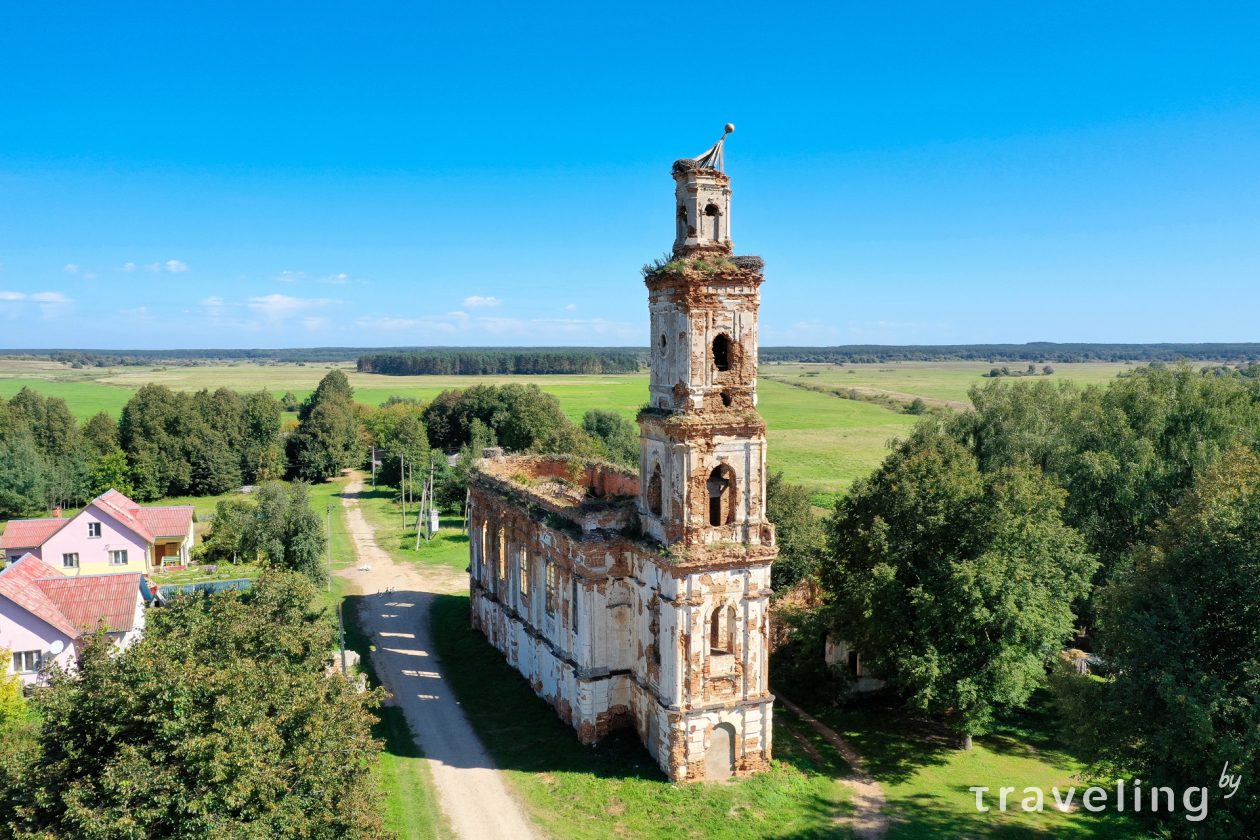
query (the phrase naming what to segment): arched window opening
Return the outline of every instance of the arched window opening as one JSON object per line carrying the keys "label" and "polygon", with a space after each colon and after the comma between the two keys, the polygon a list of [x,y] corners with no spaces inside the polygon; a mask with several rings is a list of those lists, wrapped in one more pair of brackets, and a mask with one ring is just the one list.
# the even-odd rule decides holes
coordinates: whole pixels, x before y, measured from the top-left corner
{"label": "arched window opening", "polygon": [[731,344],[730,337],[725,334],[720,334],[713,339],[712,348],[713,361],[717,371],[725,371],[729,370]]}
{"label": "arched window opening", "polygon": [[730,391],[722,391],[720,397],[721,395],[721,400],[724,407],[730,407],[732,404],[732,395]]}
{"label": "arched window opening", "polygon": [[653,596],[648,608],[649,618],[650,658],[653,663],[660,665],[661,659],[659,634],[660,626],[660,603],[657,597]]}
{"label": "arched window opening", "polygon": [[498,576],[500,580],[506,581],[506,562],[505,539],[505,529],[500,528],[497,535],[498,539]]}
{"label": "arched window opening", "polygon": [[519,550],[519,582],[520,592],[522,596],[528,597],[529,593],[528,552],[526,546],[522,544]]}
{"label": "arched window opening", "polygon": [[679,204],[677,211],[677,238],[681,240],[686,238],[688,226],[688,212],[685,204]]}
{"label": "arched window opening", "polygon": [[861,667],[860,656],[857,651],[849,651],[848,656],[848,666],[855,677],[861,677]]}
{"label": "arched window opening", "polygon": [[710,637],[710,651],[714,654],[733,654],[735,650],[735,611],[733,607],[715,609],[711,618]]}
{"label": "arched window opening", "polygon": [[648,484],[647,500],[649,511],[656,516],[660,516],[662,512],[662,505],[663,485],[660,467],[657,463],[654,468]]}
{"label": "arched window opening", "polygon": [[545,570],[545,600],[544,604],[546,612],[549,616],[554,616],[556,611],[556,569],[555,565],[551,560],[547,560]]}
{"label": "arched window opening", "polygon": [[735,487],[735,481],[733,472],[730,467],[724,465],[714,468],[707,482],[709,501],[709,517],[710,525],[717,526],[735,523],[735,505],[734,501]]}
{"label": "arched window opening", "polygon": [[486,563],[486,556],[488,533],[488,522],[483,521],[477,549],[477,568],[479,580],[484,571]]}
{"label": "arched window opening", "polygon": [[704,222],[704,233],[712,240],[719,240],[719,228],[720,210],[717,205],[711,203],[705,207],[704,214],[706,218]]}
{"label": "arched window opening", "polygon": [[666,355],[668,346],[666,336],[662,333],[660,337],[659,344],[660,353],[663,358]]}

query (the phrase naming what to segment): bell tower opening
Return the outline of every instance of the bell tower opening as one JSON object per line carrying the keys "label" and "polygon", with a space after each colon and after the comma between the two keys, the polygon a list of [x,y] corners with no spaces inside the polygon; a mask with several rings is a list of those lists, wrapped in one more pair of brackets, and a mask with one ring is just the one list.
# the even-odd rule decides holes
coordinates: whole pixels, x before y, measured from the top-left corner
{"label": "bell tower opening", "polygon": [[709,525],[716,526],[734,524],[735,506],[734,502],[735,486],[735,480],[733,470],[728,466],[722,465],[713,469],[708,479],[707,484],[709,499]]}
{"label": "bell tower opening", "polygon": [[731,339],[725,334],[720,334],[713,340],[712,347],[712,356],[715,367],[719,371],[729,371],[730,363]]}
{"label": "bell tower opening", "polygon": [[653,468],[652,474],[648,484],[647,497],[649,511],[656,516],[660,516],[663,508],[662,504],[663,486],[661,471],[658,463]]}

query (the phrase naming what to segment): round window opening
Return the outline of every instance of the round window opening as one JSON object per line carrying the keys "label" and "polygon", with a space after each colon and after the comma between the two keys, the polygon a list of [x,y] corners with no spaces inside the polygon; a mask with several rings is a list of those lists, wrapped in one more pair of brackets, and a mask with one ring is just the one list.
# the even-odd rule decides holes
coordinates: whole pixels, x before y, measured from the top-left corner
{"label": "round window opening", "polygon": [[667,339],[665,335],[661,334],[659,342],[660,351],[663,356],[667,350]]}

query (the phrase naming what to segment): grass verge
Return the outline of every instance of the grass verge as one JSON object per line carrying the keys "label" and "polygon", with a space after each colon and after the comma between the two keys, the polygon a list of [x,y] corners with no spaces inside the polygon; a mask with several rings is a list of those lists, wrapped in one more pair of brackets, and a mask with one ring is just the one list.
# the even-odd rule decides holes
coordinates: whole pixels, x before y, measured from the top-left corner
{"label": "grass verge", "polygon": [[[916,718],[886,701],[868,700],[811,712],[849,742],[864,758],[871,776],[880,783],[886,795],[891,822],[888,840],[953,837],[1029,840],[1048,837],[1070,840],[1106,840],[1144,836],[1136,824],[1112,810],[1094,814],[1080,809],[1081,796],[1089,785],[1076,777],[1084,767],[1061,748],[1056,739],[1056,725],[1047,691],[1038,691],[1030,709],[1002,720],[990,735],[977,738],[970,754],[956,749],[956,738],[936,723]],[[1021,808],[1027,786],[1042,788],[1045,810],[1028,812]],[[1064,814],[1054,806],[1053,786],[1064,796],[1073,785],[1077,788],[1073,811]],[[972,786],[989,787],[984,800],[990,811],[978,812]],[[820,748],[825,742],[802,723],[794,727]],[[999,810],[998,799],[1000,787],[1016,788],[1007,798],[1007,811]],[[775,715],[791,718],[787,710],[776,707]]]}
{"label": "grass verge", "polygon": [[792,737],[776,725],[776,758],[770,771],[745,780],[721,784],[671,784],[631,731],[619,731],[593,748],[580,745],[575,734],[481,636],[470,629],[468,595],[438,596],[431,611],[434,642],[446,675],[474,729],[536,822],[555,838],[772,838],[776,840],[849,837],[837,820],[850,812],[848,788],[828,775],[834,768],[817,769],[803,749],[787,743]]}

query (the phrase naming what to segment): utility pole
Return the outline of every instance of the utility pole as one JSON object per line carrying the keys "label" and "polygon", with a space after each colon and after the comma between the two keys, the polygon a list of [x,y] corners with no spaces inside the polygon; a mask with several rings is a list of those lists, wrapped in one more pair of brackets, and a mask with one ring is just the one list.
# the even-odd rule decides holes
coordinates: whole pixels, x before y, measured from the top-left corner
{"label": "utility pole", "polygon": [[372,475],[372,487],[374,491],[376,488],[376,474],[377,462],[376,447],[373,445],[371,449]]}
{"label": "utility pole", "polygon": [[331,515],[332,505],[330,502],[327,507],[327,534],[328,556],[328,590],[330,594],[332,590],[331,586],[332,572],[332,551],[331,528]]}
{"label": "utility pole", "polygon": [[471,492],[469,488],[466,492],[466,497],[463,516],[464,521],[463,526],[463,531],[464,535],[468,535],[469,516],[469,512],[471,497]]}
{"label": "utility pole", "polygon": [[400,462],[400,481],[402,496],[402,526],[405,533],[406,517],[406,491],[407,485],[406,476],[405,455],[400,450],[399,454]]}

